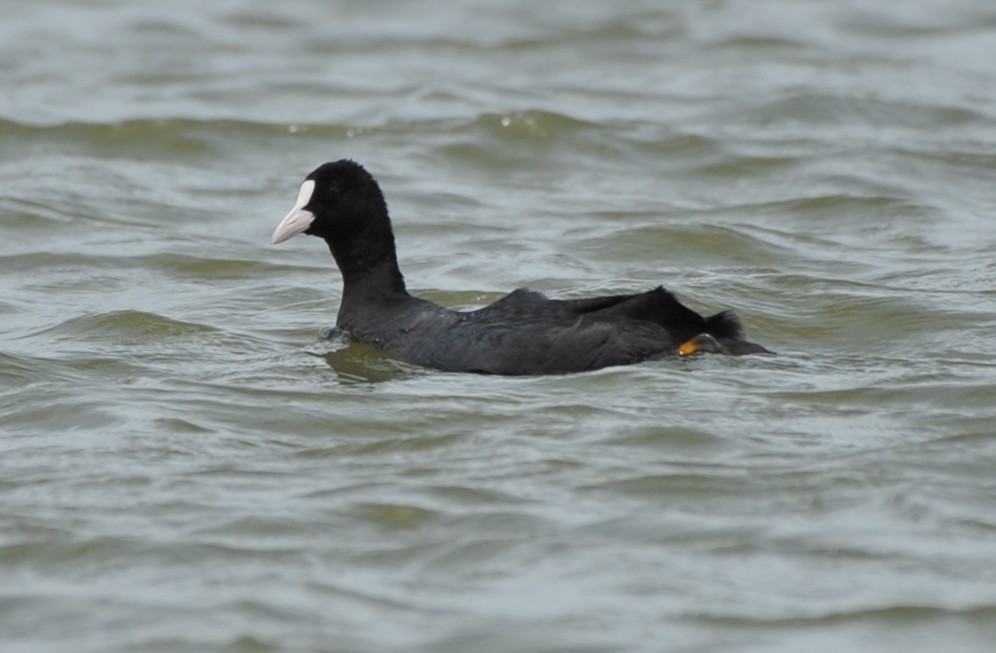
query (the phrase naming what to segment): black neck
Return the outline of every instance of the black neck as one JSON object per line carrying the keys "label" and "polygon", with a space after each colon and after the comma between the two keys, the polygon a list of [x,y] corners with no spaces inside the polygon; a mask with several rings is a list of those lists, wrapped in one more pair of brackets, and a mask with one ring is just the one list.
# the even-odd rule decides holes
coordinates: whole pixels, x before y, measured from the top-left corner
{"label": "black neck", "polygon": [[356,239],[326,241],[343,277],[343,300],[355,295],[369,300],[389,300],[400,295],[407,296],[404,278],[398,265],[393,236],[388,240],[381,241],[380,246],[372,250],[368,243],[362,251],[356,251],[353,245]]}

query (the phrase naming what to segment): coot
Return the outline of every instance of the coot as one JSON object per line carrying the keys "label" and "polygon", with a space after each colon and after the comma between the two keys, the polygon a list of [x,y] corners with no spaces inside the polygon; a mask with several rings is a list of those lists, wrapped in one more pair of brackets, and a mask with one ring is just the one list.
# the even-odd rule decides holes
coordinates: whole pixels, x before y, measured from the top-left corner
{"label": "coot", "polygon": [[571,373],[677,355],[682,344],[703,333],[726,345],[714,351],[731,354],[768,353],[764,347],[744,340],[741,323],[730,310],[705,318],[681,303],[662,286],[643,293],[568,300],[552,299],[523,287],[483,308],[461,313],[409,294],[397,261],[395,240],[384,197],[375,179],[359,164],[348,159],[323,164],[305,178],[293,207],[275,229],[271,243],[279,243],[301,233],[324,238],[343,276],[343,293],[336,324],[353,338],[374,345],[410,363],[447,371],[514,375]]}

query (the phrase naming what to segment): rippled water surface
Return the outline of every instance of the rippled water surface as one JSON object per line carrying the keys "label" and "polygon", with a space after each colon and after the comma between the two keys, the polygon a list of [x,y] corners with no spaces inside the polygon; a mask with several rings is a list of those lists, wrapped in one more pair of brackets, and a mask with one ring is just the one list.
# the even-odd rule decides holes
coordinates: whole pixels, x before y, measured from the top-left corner
{"label": "rippled water surface", "polygon": [[[4,0],[0,27],[0,643],[3,652],[327,652],[992,651],[996,636],[996,7],[970,0],[926,1],[480,2],[14,2]],[[333,322],[342,285],[323,243],[306,237],[272,248],[268,237],[312,167],[343,156],[360,160],[379,178],[389,200],[409,287],[423,296],[457,307],[479,306],[523,285],[561,297],[642,291],[662,282],[698,311],[737,310],[753,338],[780,356],[666,360],[563,377],[501,378],[425,371],[321,334]]]}

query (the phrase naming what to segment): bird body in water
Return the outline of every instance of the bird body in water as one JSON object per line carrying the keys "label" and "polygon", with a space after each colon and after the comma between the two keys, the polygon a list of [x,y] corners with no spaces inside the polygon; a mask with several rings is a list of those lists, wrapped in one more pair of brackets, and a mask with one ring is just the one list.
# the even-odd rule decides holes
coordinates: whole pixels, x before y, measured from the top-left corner
{"label": "bird body in water", "polygon": [[300,233],[321,237],[327,243],[343,277],[343,292],[336,325],[355,339],[370,344],[411,363],[441,370],[511,375],[571,373],[677,355],[682,344],[704,333],[718,345],[703,350],[727,354],[770,353],[764,347],[745,340],[739,319],[728,310],[706,318],[685,306],[662,286],[642,293],[567,300],[552,299],[523,287],[484,307],[473,311],[455,311],[408,293],[398,262],[394,237],[386,202],[377,182],[362,166],[348,159],[324,164],[310,174],[301,185],[295,205],[274,231],[272,243],[280,243]]}

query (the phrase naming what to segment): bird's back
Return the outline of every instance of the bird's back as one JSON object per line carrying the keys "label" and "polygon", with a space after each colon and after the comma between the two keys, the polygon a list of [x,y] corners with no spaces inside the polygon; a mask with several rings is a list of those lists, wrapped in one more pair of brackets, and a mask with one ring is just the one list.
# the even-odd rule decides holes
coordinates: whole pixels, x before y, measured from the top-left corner
{"label": "bird's back", "polygon": [[519,289],[486,307],[468,312],[426,309],[421,320],[406,326],[405,332],[388,342],[381,338],[379,344],[412,362],[444,370],[502,374],[541,374],[574,372],[637,362],[665,353],[675,353],[680,342],[664,325],[634,316],[635,306],[626,304],[644,295],[607,297],[579,300],[552,300],[526,289]]}

